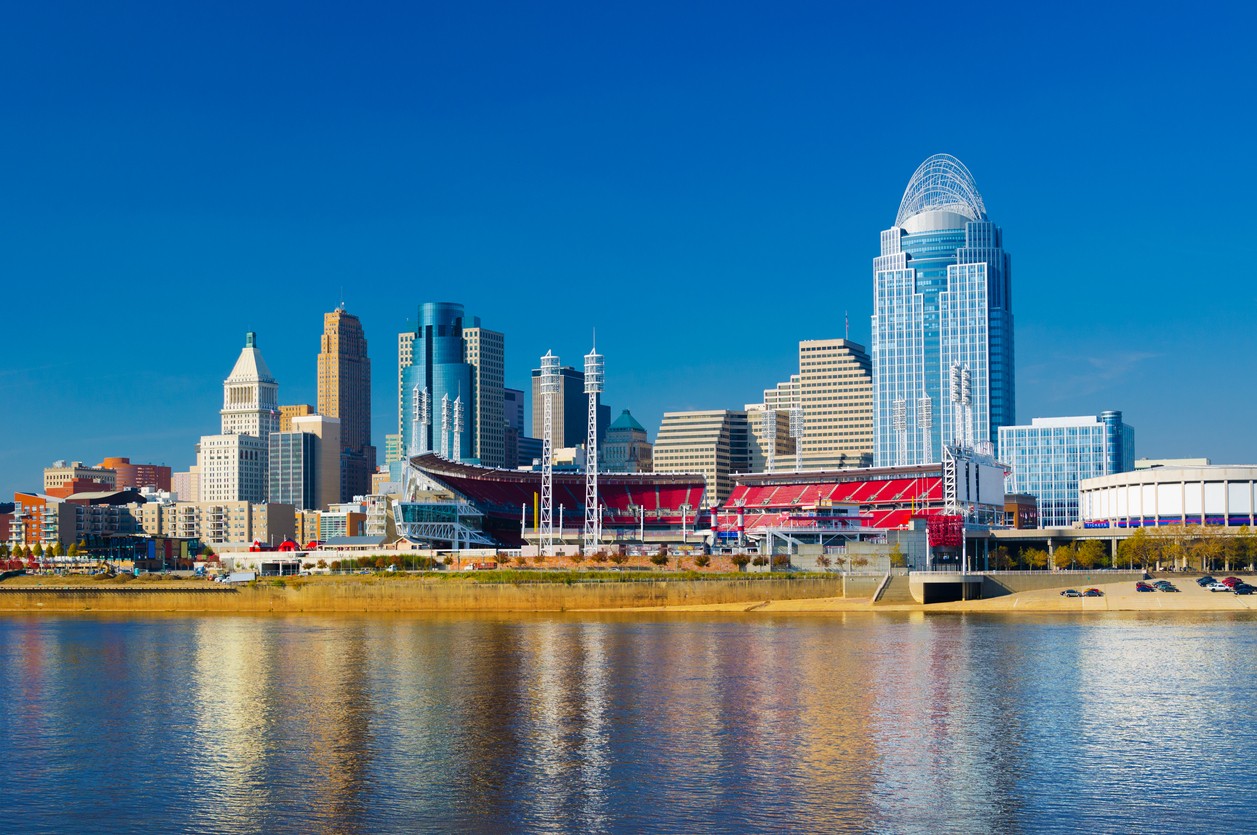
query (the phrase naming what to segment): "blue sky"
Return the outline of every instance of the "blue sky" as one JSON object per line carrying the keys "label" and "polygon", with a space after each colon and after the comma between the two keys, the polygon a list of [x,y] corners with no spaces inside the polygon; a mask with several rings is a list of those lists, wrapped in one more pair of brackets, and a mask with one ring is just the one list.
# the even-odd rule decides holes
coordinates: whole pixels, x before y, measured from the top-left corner
{"label": "blue sky", "polygon": [[0,275],[4,278],[0,396],[0,497],[40,485],[42,467],[59,457],[94,462],[109,454],[187,468],[199,434],[217,432],[222,383],[251,329],[280,384],[281,402],[313,402],[321,315],[341,300],[364,321],[374,364],[374,439],[395,430],[396,335],[423,300],[457,300],[507,337],[507,385],[525,387],[529,370],[548,348],[577,365],[596,326],[612,410],[628,407],[653,433],[665,409],[738,407],[797,368],[797,340],[841,335],[846,312],[854,339],[868,344],[873,257],[912,171],[929,154],[948,151],[968,164],[1013,257],[1019,419],[1120,409],[1136,430],[1136,454],[1257,462],[1252,374],[1254,134],[1257,64],[1249,38],[1255,15],[1243,6],[1150,5],[1131,15],[1094,4],[863,4],[640,3],[182,4],[10,4],[0,18]]}

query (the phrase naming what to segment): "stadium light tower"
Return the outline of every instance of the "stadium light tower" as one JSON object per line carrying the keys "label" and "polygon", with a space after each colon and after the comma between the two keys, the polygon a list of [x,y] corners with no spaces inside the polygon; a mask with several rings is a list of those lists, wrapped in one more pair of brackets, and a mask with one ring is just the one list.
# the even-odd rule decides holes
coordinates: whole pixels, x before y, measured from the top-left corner
{"label": "stadium light tower", "polygon": [[906,401],[902,398],[898,398],[893,401],[892,408],[892,422],[896,437],[896,466],[905,466],[907,451],[907,430]]}
{"label": "stadium light tower", "polygon": [[442,397],[441,420],[441,440],[440,451],[441,457],[450,461],[449,434],[451,419],[451,404],[447,393]]}
{"label": "stadium light tower", "polygon": [[765,459],[765,472],[771,474],[775,468],[775,452],[777,437],[777,410],[764,408],[761,417],[761,435],[766,448]]}
{"label": "stadium light tower", "polygon": [[951,444],[963,447],[963,412],[961,404],[962,399],[961,384],[961,364],[957,362],[950,366],[948,396],[951,406],[952,415],[951,428]]}
{"label": "stadium light tower", "polygon": [[543,425],[542,477],[541,506],[540,510],[539,555],[545,555],[553,551],[554,541],[553,506],[553,472],[552,468],[554,431],[553,424],[553,400],[559,389],[559,358],[549,351],[541,359],[541,389],[544,419]]}
{"label": "stadium light tower", "polygon": [[421,387],[416,384],[412,390],[412,410],[411,433],[411,441],[406,454],[412,457],[419,455],[419,440],[421,413],[421,408],[420,397]]}
{"label": "stadium light tower", "polygon": [[588,399],[584,540],[585,548],[591,551],[599,546],[601,541],[601,517],[599,511],[598,492],[597,406],[599,395],[604,391],[604,356],[596,353],[596,343],[585,357],[584,389]]}
{"label": "stadium light tower", "polygon": [[922,433],[922,444],[923,454],[916,463],[929,463],[933,461],[932,428],[932,400],[929,395],[924,393],[917,401],[917,421]]}
{"label": "stadium light tower", "polygon": [[802,471],[802,440],[804,436],[804,415],[802,407],[796,405],[791,408],[789,418],[789,433],[795,444],[795,463],[794,468],[796,472]]}
{"label": "stadium light tower", "polygon": [[452,403],[452,429],[454,437],[453,441],[454,447],[453,451],[454,461],[461,463],[461,445],[464,428],[464,405],[459,394]]}

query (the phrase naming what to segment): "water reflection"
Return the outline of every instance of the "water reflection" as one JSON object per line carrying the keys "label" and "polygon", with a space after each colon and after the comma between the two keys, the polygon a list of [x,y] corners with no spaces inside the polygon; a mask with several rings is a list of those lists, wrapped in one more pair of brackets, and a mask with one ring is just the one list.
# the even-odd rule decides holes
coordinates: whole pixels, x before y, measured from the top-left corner
{"label": "water reflection", "polygon": [[13,778],[0,783],[0,802],[19,813],[5,831],[416,831],[655,832],[832,831],[1202,830],[1199,804],[1210,805],[1210,829],[1247,829],[1247,815],[1232,801],[1248,789],[1257,748],[1246,733],[1212,734],[1204,745],[1200,729],[1227,727],[1253,703],[1254,620],[1240,616],[1117,616],[1088,619],[845,615],[811,618],[581,616],[384,618],[16,618],[0,620],[0,745]]}

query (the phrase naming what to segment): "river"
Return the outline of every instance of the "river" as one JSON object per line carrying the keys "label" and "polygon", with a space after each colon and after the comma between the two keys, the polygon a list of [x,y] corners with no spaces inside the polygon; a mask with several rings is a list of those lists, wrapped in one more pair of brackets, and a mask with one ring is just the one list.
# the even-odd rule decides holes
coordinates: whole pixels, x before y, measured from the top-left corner
{"label": "river", "polygon": [[1235,614],[1109,614],[1049,617],[857,613],[828,616],[555,615],[380,617],[0,617],[0,744],[4,768],[0,789],[4,832],[785,832],[1252,831],[1257,825],[1248,794],[1257,783],[1257,737],[1247,723],[1256,697],[1257,620]]}

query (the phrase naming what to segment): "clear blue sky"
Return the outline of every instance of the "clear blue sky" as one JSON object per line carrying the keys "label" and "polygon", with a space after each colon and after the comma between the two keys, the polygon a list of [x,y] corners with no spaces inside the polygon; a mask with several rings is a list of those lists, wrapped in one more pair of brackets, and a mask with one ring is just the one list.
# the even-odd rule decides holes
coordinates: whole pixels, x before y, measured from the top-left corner
{"label": "clear blue sky", "polygon": [[1136,454],[1257,462],[1253,390],[1254,130],[1257,72],[1253,12],[1243,5],[1145,5],[1132,14],[1097,4],[834,4],[667,3],[231,4],[8,4],[0,21],[0,275],[4,278],[0,396],[0,498],[40,485],[41,469],[57,457],[95,462],[107,454],[187,468],[198,436],[218,431],[222,381],[252,329],[287,402],[313,402],[321,314],[342,300],[364,321],[374,364],[374,441],[395,430],[396,335],[423,300],[458,300],[507,337],[507,385],[526,387],[529,370],[548,348],[577,365],[596,325],[612,410],[628,407],[653,434],[665,409],[738,407],[797,368],[797,340],[840,335],[849,310],[852,338],[868,344],[873,257],[912,171],[929,153],[951,152],[968,164],[1013,257],[1019,419],[1120,409],[1136,430]]}

